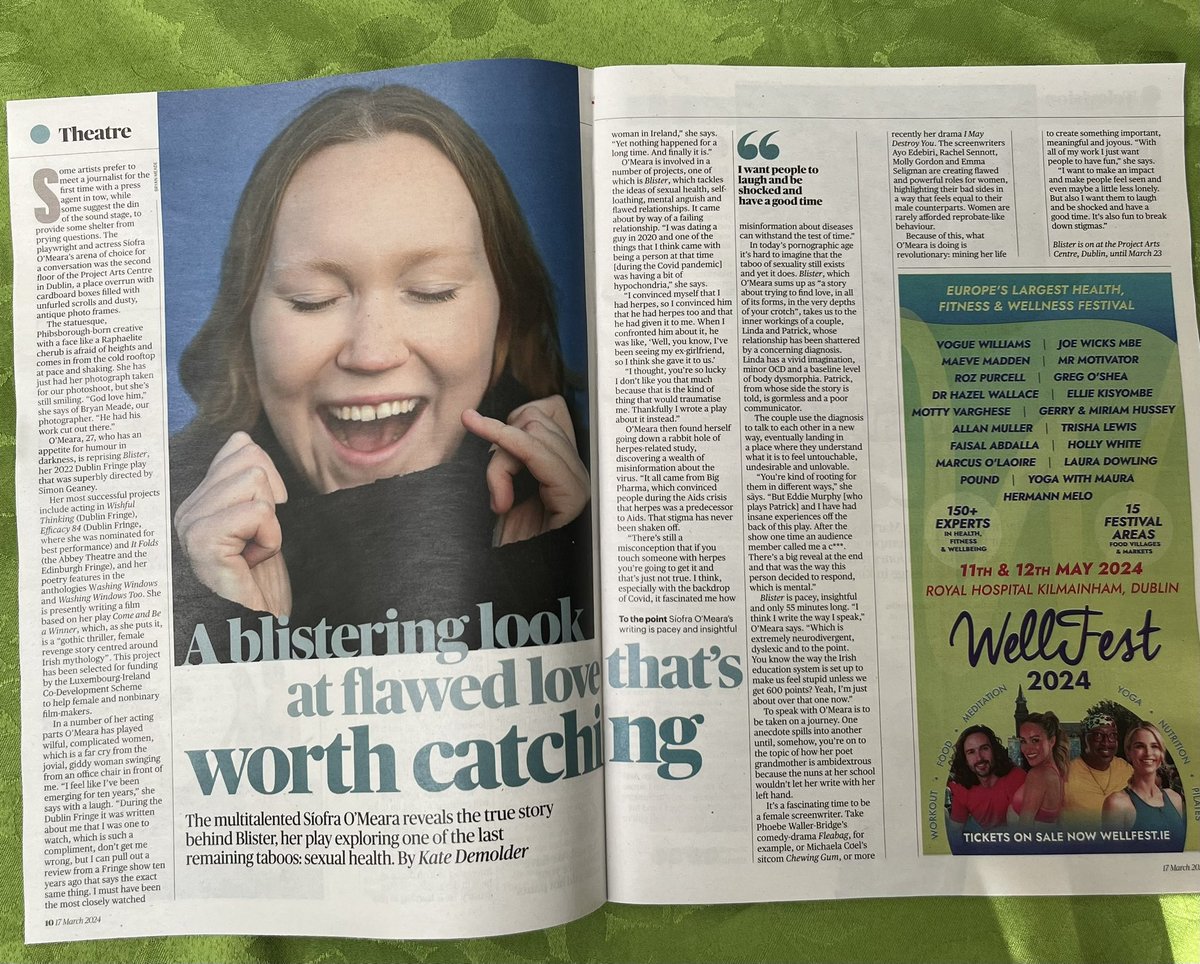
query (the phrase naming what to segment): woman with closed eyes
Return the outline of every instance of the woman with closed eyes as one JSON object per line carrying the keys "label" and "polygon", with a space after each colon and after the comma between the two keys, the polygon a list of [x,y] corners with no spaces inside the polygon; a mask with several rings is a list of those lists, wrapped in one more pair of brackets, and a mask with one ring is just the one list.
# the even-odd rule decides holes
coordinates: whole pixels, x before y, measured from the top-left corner
{"label": "woman with closed eyes", "polygon": [[[563,395],[565,384],[549,281],[509,186],[490,151],[458,115],[439,101],[410,87],[337,90],[315,101],[272,142],[252,173],[235,217],[214,308],[181,362],[181,380],[197,402],[198,418],[172,444],[177,550],[200,585],[240,607],[281,617],[344,604],[344,595],[329,592],[359,560],[328,552],[312,534],[328,529],[333,543],[345,536],[340,523],[285,527],[286,504],[370,487],[370,493],[338,500],[347,526],[374,528],[398,570],[385,578],[404,583],[422,558],[395,546],[394,532],[445,503],[452,528],[483,526],[482,542],[498,548],[536,539],[569,526],[585,513],[591,486]],[[385,500],[375,484],[439,469],[423,489],[394,486]]]}

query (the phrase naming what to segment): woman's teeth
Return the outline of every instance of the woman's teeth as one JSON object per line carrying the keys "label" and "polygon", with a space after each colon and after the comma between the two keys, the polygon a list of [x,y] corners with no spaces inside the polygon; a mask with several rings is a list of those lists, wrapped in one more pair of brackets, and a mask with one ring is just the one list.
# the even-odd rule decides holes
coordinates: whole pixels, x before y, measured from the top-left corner
{"label": "woman's teeth", "polygon": [[374,406],[349,406],[333,407],[330,412],[337,418],[343,421],[358,421],[367,422],[390,417],[396,415],[412,413],[418,403],[414,397],[409,399],[388,401]]}
{"label": "woman's teeth", "polygon": [[423,402],[420,398],[409,398],[402,400],[393,400],[374,405],[355,405],[327,406],[322,413],[323,421],[333,436],[343,445],[356,451],[367,453],[378,451],[392,445],[405,435],[419,417]]}

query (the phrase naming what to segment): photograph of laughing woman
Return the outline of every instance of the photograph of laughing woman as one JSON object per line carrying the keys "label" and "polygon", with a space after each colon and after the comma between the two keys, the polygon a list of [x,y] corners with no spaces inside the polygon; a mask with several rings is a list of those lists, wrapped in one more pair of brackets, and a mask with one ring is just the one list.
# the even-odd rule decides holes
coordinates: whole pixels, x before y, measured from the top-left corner
{"label": "photograph of laughing woman", "polygon": [[359,654],[360,642],[334,644],[333,626],[396,625],[390,645],[381,626],[361,652],[447,651],[589,639],[593,623],[587,437],[577,423],[559,343],[553,286],[512,190],[491,150],[461,116],[443,102],[410,86],[329,90],[304,108],[272,141],[255,164],[234,215],[212,309],[181,355],[178,377],[195,405],[195,417],[171,439],[177,664],[271,658],[241,631],[288,628],[294,642],[278,658]]}

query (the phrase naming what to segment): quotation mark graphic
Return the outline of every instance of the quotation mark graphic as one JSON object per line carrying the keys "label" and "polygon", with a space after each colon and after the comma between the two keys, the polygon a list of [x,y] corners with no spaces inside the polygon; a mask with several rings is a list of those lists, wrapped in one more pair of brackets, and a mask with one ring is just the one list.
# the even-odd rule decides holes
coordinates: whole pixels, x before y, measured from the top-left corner
{"label": "quotation mark graphic", "polygon": [[779,130],[773,131],[763,136],[756,145],[747,141],[757,132],[753,130],[744,134],[737,144],[738,155],[745,160],[752,160],[758,157],[768,160],[776,160],[780,154],[780,148],[776,145],[770,143],[770,138],[774,136]]}

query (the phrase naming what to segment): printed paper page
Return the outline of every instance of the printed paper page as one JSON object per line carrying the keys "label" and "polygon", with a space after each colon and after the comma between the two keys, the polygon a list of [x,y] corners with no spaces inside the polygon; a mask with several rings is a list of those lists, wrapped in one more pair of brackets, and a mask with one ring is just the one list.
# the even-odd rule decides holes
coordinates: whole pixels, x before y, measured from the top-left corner
{"label": "printed paper page", "polygon": [[[1196,405],[1196,332],[1183,187],[1180,71],[1170,68],[832,71],[671,67],[598,71],[596,140],[599,280],[602,433],[605,710],[613,736],[607,777],[611,898],[628,902],[729,901],[930,893],[1168,892],[1196,885],[1197,650],[1193,526],[1195,446],[1188,446],[1183,409]],[[1092,817],[1077,798],[1090,774],[1110,783]]]}
{"label": "printed paper page", "polygon": [[262,88],[15,103],[8,110],[14,220],[27,938],[33,942],[144,934],[227,932],[394,937],[463,937],[547,926],[587,913],[605,898],[599,662],[595,639],[588,359],[580,146],[587,109],[573,67],[515,63],[446,66]]}

